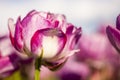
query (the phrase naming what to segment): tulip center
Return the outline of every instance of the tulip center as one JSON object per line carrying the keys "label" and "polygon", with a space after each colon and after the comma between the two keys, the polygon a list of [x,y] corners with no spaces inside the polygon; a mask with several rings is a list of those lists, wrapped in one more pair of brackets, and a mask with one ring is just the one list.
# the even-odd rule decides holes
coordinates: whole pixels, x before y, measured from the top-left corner
{"label": "tulip center", "polygon": [[56,36],[49,37],[47,36],[48,37],[44,36],[43,39],[43,43],[42,41],[43,47],[43,57],[45,58],[49,58],[53,57],[57,54],[58,48],[58,40]]}

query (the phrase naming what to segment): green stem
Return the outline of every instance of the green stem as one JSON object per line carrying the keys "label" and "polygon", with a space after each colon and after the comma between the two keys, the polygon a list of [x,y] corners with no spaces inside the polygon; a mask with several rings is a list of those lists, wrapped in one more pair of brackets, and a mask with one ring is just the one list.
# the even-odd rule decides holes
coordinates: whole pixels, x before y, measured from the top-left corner
{"label": "green stem", "polygon": [[37,58],[35,62],[35,80],[40,80],[40,72],[41,62],[41,58]]}
{"label": "green stem", "polygon": [[35,80],[40,80],[40,74],[41,62],[43,54],[43,50],[40,56],[40,57],[35,60]]}
{"label": "green stem", "polygon": [[36,69],[35,72],[35,80],[40,80],[40,70]]}

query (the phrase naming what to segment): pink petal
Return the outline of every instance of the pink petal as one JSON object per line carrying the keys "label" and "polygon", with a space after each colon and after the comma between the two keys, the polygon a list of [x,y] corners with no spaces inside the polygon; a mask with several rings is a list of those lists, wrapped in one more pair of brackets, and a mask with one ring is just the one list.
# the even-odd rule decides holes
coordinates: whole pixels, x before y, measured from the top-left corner
{"label": "pink petal", "polygon": [[13,39],[15,39],[14,43],[15,41],[15,46],[18,51],[22,51],[23,47],[23,39],[22,32],[23,28],[21,24],[20,17],[19,17],[16,24],[15,33],[15,38]]}
{"label": "pink petal", "polygon": [[8,19],[8,25],[10,37],[11,42],[13,46],[15,45],[14,41],[14,37],[15,27],[14,22],[12,18]]}
{"label": "pink petal", "polygon": [[48,28],[52,27],[50,23],[50,22],[40,15],[40,13],[36,11],[33,11],[27,15],[23,20],[21,23],[23,27],[23,29],[22,33],[23,39],[25,43],[25,45],[30,51],[30,41],[33,35],[37,30],[41,29]]}
{"label": "pink petal", "polygon": [[66,34],[72,34],[73,33],[74,25],[73,25],[69,23],[67,25]]}
{"label": "pink petal", "polygon": [[51,23],[53,27],[62,29],[63,32],[67,31],[66,30],[66,17],[64,15],[60,14],[56,14],[48,13],[47,16],[47,18]]}
{"label": "pink petal", "polygon": [[81,27],[80,28],[76,28],[76,29],[73,34],[73,38],[70,44],[70,49],[74,49],[78,42],[78,41],[80,38],[82,34]]}
{"label": "pink petal", "polygon": [[66,41],[66,37],[64,33],[60,30],[59,30],[52,28],[45,28],[47,29],[38,30],[34,35],[32,38],[31,43],[31,48],[32,52],[38,54],[36,55],[40,55],[43,49],[43,55],[44,59],[46,57],[53,57],[61,52],[65,45]]}
{"label": "pink petal", "polygon": [[[60,14],[56,14],[54,20],[55,26],[57,27],[60,28],[65,34],[66,28],[66,17],[65,16]],[[57,26],[56,26],[56,22],[57,22]]]}

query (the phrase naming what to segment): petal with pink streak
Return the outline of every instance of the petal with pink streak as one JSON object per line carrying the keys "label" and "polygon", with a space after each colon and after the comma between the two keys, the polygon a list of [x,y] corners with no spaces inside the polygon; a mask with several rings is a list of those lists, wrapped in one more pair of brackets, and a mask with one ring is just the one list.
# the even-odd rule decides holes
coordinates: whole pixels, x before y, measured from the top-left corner
{"label": "petal with pink streak", "polygon": [[14,39],[16,49],[21,52],[23,48],[23,38],[22,34],[23,26],[22,28],[20,17],[19,17],[16,24],[15,33],[15,38],[14,36],[15,41]]}
{"label": "petal with pink streak", "polygon": [[[66,31],[66,25],[67,21],[66,23],[66,17],[65,16],[60,14],[56,14],[54,19],[54,23],[55,27],[56,27],[60,28],[65,34]],[[57,26],[56,25],[57,23]]]}
{"label": "petal with pink streak", "polygon": [[[34,11],[34,15],[30,15],[28,16],[23,20],[21,24],[22,24],[23,28],[22,34],[24,42],[25,42],[25,46],[30,50],[30,41],[33,35],[37,30],[45,28],[51,28],[52,27],[50,22],[47,20],[43,18],[45,17],[43,17],[37,12],[35,13]],[[33,13],[33,12],[32,11],[32,13]]]}
{"label": "petal with pink streak", "polygon": [[82,34],[81,27],[80,28],[76,28],[76,29],[73,34],[73,38],[70,44],[70,49],[73,49],[77,47],[75,47],[79,40]]}
{"label": "petal with pink streak", "polygon": [[15,46],[14,40],[14,36],[15,28],[14,22],[12,18],[11,18],[7,20],[9,21],[8,22],[9,34],[12,45]]}
{"label": "petal with pink streak", "polygon": [[38,53],[41,53],[43,49],[43,58],[50,58],[55,56],[60,53],[63,49],[66,43],[66,37],[64,33],[60,30],[52,28],[45,28],[47,29],[42,29],[37,31],[32,38],[31,43],[31,48],[32,52],[38,54],[36,55],[41,55]]}
{"label": "petal with pink streak", "polygon": [[51,23],[53,27],[62,29],[63,31],[64,33],[66,29],[66,17],[64,15],[60,14],[58,14],[48,13],[47,16],[47,18]]}
{"label": "petal with pink streak", "polygon": [[120,34],[119,30],[116,29],[109,26],[106,28],[106,32],[109,39],[111,43],[116,49],[119,53],[120,51]]}

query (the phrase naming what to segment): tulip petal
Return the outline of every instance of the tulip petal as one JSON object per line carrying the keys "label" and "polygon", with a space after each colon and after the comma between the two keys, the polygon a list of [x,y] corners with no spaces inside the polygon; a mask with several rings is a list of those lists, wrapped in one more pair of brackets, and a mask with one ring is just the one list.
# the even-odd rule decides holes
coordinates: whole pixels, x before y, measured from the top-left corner
{"label": "tulip petal", "polygon": [[47,67],[49,67],[47,68],[53,71],[55,71],[59,69],[65,64],[68,59],[69,58],[66,59],[62,62],[57,61],[59,62],[53,61],[55,62],[48,62],[50,61],[46,62],[46,65],[42,64]]}
{"label": "tulip petal", "polygon": [[80,38],[82,34],[81,27],[80,28],[76,28],[76,29],[73,34],[73,38],[70,45],[70,49],[74,49]]}
{"label": "tulip petal", "polygon": [[63,32],[67,31],[66,30],[66,17],[64,15],[60,14],[58,14],[48,13],[47,16],[47,18],[51,23],[54,28],[58,28],[62,29]]}
{"label": "tulip petal", "polygon": [[120,14],[117,18],[116,23],[116,27],[119,31],[120,29]]}
{"label": "tulip petal", "polygon": [[106,32],[109,39],[111,43],[116,49],[119,53],[120,51],[120,32],[116,29],[109,26],[106,28]]}
{"label": "tulip petal", "polygon": [[11,42],[13,46],[15,45],[14,41],[14,37],[15,27],[14,22],[12,18],[8,19],[8,25],[10,37]]}
{"label": "tulip petal", "polygon": [[31,11],[22,21],[21,23],[23,27],[23,29],[22,33],[23,39],[25,43],[25,45],[30,51],[30,41],[32,37],[37,30],[47,28],[51,28],[52,27],[50,22],[40,15],[40,13],[36,11]]}
{"label": "tulip petal", "polygon": [[54,22],[58,21],[59,24],[57,24],[58,26],[57,27],[61,29],[65,34],[66,30],[66,17],[64,15],[58,14],[57,14],[55,19]]}
{"label": "tulip petal", "polygon": [[47,29],[43,29],[36,31],[36,32],[32,38],[31,43],[31,48],[32,52],[37,54],[40,55],[43,49],[43,58],[50,58],[55,56],[61,52],[65,45],[66,41],[66,37],[64,33],[60,30],[52,28],[45,28]]}
{"label": "tulip petal", "polygon": [[53,71],[55,71],[59,69],[65,64],[68,59],[69,58],[64,58],[54,61],[49,61],[51,60],[46,61],[48,60],[43,61],[43,65],[47,67],[49,69]]}
{"label": "tulip petal", "polygon": [[67,25],[66,34],[72,34],[74,27],[72,24],[68,23]]}
{"label": "tulip petal", "polygon": [[16,49],[21,52],[23,48],[23,39],[22,32],[23,28],[21,24],[20,17],[19,17],[16,24],[15,33],[15,38],[14,36],[15,41],[14,39]]}

